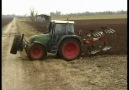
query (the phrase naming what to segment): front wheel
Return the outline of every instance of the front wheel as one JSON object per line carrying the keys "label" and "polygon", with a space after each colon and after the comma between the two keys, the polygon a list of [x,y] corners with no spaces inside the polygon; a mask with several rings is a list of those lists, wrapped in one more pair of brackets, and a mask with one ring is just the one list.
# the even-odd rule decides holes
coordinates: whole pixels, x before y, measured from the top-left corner
{"label": "front wheel", "polygon": [[27,46],[27,51],[26,51],[29,58],[33,60],[39,60],[44,58],[46,54],[46,50],[45,50],[44,46],[43,46],[39,44],[33,44],[32,46],[28,47]]}
{"label": "front wheel", "polygon": [[78,58],[81,54],[81,44],[78,40],[74,39],[65,39],[61,44],[59,47],[59,55],[64,59],[68,61],[74,60],[74,59]]}

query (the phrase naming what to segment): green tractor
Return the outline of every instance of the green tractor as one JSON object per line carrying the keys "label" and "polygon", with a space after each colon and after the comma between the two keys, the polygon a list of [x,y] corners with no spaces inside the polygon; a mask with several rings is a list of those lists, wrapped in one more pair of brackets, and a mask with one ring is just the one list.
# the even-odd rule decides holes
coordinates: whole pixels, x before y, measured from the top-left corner
{"label": "green tractor", "polygon": [[[46,56],[47,56],[47,52],[55,54],[60,57],[68,61],[70,61],[80,57],[82,54],[83,50],[88,49],[86,53],[91,54],[95,54],[101,51],[106,51],[110,49],[111,49],[111,47],[107,40],[111,39],[110,37],[112,36],[115,31],[115,30],[112,29],[107,27],[101,27],[100,30],[88,30],[88,32],[86,33],[82,32],[82,30],[80,30],[78,35],[75,34],[74,27],[74,21],[64,21],[54,20],[50,20],[48,31],[48,32],[44,34],[36,35],[30,37],[29,41],[26,41],[24,38],[24,34],[20,35],[15,35],[12,47],[10,51],[11,54],[16,54],[18,50],[19,51],[23,51],[24,48],[26,52],[28,57],[33,60],[37,60],[42,59]],[[81,37],[85,35],[85,37]],[[82,48],[83,46],[83,49]]]}
{"label": "green tractor", "polygon": [[10,51],[11,54],[16,54],[18,50],[19,51],[23,51],[24,48],[26,52],[28,57],[33,60],[42,59],[47,55],[47,52],[55,54],[60,57],[64,59],[69,61],[78,58],[81,54],[81,47],[82,43],[81,38],[77,35],[75,35],[74,28],[74,21],[67,21],[51,20],[49,26],[49,31],[47,33],[38,35],[33,35],[35,36],[30,37],[29,41],[27,41],[27,44],[24,40],[24,34],[21,35],[23,36],[17,35],[15,35],[12,47]]}

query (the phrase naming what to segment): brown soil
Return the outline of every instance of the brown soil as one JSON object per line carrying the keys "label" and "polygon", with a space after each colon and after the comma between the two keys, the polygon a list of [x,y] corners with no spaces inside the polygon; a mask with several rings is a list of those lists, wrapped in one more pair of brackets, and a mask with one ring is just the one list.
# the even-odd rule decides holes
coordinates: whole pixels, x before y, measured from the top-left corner
{"label": "brown soil", "polygon": [[12,18],[2,18],[2,27],[6,25],[12,21],[14,19]]}

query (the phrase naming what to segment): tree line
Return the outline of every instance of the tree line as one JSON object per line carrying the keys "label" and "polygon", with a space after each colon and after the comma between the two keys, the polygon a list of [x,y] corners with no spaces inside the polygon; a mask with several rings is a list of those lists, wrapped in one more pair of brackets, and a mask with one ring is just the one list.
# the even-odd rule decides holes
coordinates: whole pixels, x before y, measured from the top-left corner
{"label": "tree line", "polygon": [[96,12],[88,12],[90,11],[83,12],[71,13],[67,14],[63,14],[59,11],[54,12],[50,12],[50,15],[53,16],[58,16],[65,15],[74,16],[72,15],[77,16],[91,15],[98,15],[111,14],[127,14],[127,11],[122,10],[120,11],[110,11]]}

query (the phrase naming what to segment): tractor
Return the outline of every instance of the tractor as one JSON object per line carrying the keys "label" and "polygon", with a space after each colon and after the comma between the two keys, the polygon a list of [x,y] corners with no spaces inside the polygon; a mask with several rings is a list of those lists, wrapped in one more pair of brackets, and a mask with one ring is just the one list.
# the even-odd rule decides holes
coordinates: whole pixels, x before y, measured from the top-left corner
{"label": "tractor", "polygon": [[51,53],[55,54],[60,57],[67,61],[70,61],[80,57],[82,53],[83,49],[82,50],[82,45],[86,45],[87,50],[89,50],[90,54],[94,54],[98,52],[94,50],[93,51],[95,44],[93,43],[97,41],[101,41],[105,44],[98,49],[103,49],[103,46],[105,49],[106,43],[103,38],[104,37],[105,39],[106,34],[112,33],[116,32],[114,30],[106,27],[102,27],[102,30],[98,31],[94,31],[90,30],[88,31],[90,32],[86,33],[87,38],[82,38],[81,35],[76,35],[74,29],[74,21],[71,21],[51,20],[49,24],[48,31],[47,33],[36,35],[31,36],[29,40],[27,42],[24,38],[24,34],[20,35],[15,35],[12,46],[10,52],[12,54],[16,54],[18,50],[19,51],[23,51],[23,49],[25,49],[27,56],[32,60],[38,60],[43,59],[46,55],[47,57],[47,53]]}

